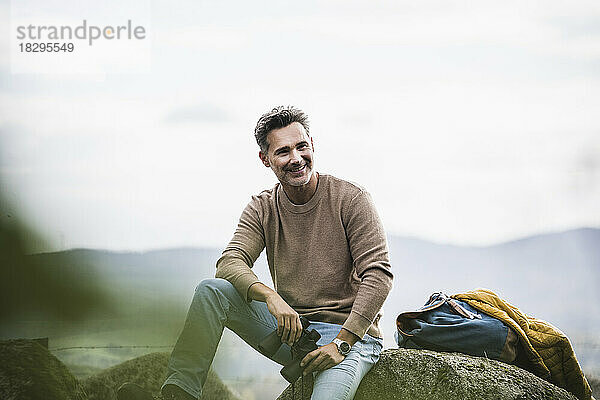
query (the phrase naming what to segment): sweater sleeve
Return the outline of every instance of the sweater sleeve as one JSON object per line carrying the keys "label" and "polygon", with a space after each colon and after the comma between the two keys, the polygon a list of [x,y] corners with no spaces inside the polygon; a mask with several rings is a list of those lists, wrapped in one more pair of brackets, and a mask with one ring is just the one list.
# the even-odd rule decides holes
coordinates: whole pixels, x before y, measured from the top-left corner
{"label": "sweater sleeve", "polygon": [[254,263],[264,248],[265,244],[264,232],[260,220],[257,207],[254,198],[246,207],[242,213],[232,239],[226,247],[218,261],[217,260],[215,277],[228,280],[237,290],[244,299],[248,302],[248,290],[252,284],[259,282],[258,278],[251,269]]}
{"label": "sweater sleeve", "polygon": [[380,310],[392,287],[392,281],[393,277],[389,260],[387,241],[382,223],[377,213],[370,195],[364,189],[353,198],[346,210],[345,227],[350,250],[356,273],[361,282],[350,314],[343,325],[345,329],[362,338],[375,319]]}

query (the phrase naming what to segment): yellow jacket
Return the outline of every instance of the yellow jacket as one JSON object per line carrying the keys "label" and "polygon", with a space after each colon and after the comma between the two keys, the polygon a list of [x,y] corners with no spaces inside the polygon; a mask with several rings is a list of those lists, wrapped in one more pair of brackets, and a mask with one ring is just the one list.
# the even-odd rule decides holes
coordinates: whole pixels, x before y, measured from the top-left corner
{"label": "yellow jacket", "polygon": [[466,302],[471,306],[488,315],[500,320],[513,329],[518,336],[533,369],[531,372],[574,394],[579,400],[592,400],[591,389],[577,360],[569,340],[559,329],[544,321],[526,315],[516,307],[504,301],[490,290],[479,289],[470,292],[454,295],[450,297]]}

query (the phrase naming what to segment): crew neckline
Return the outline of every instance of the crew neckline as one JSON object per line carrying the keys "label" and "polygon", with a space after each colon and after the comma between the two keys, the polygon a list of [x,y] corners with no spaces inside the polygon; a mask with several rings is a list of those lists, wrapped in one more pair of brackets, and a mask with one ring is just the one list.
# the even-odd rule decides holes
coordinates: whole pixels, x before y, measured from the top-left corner
{"label": "crew neckline", "polygon": [[318,182],[317,187],[315,192],[309,201],[303,204],[298,205],[291,202],[281,184],[278,182],[277,195],[281,205],[288,211],[296,214],[305,213],[313,209],[317,205],[321,198],[324,191],[325,184],[328,179],[328,175],[318,173]]}

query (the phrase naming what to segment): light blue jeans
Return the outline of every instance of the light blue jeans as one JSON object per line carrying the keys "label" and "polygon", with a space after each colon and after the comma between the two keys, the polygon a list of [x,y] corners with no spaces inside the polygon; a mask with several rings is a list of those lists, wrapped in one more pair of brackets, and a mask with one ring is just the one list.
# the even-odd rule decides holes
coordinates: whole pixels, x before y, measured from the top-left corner
{"label": "light blue jeans", "polygon": [[[256,301],[246,302],[228,281],[221,279],[205,279],[197,286],[183,329],[175,346],[168,363],[166,384],[177,385],[193,396],[199,398],[224,328],[226,326],[259,352],[258,343],[277,327],[276,319],[269,312],[265,303]],[[339,399],[348,400],[352,399],[363,377],[378,360],[383,346],[383,340],[366,334],[363,339],[354,344],[349,355],[339,364],[329,369],[314,374],[312,400]],[[308,329],[316,329],[322,337],[317,344],[321,346],[331,342],[341,330],[341,325],[313,321]],[[291,360],[290,347],[284,344],[271,359],[283,366]]]}

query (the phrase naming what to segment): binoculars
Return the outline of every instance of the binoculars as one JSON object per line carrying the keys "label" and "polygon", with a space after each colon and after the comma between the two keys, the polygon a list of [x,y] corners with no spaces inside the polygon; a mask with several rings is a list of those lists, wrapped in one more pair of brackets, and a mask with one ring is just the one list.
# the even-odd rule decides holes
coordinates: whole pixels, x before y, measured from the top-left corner
{"label": "binoculars", "polygon": [[[298,341],[291,346],[291,350],[292,360],[280,370],[281,375],[290,383],[294,383],[302,374],[303,369],[299,364],[305,356],[312,351],[316,350],[318,347],[316,343],[322,337],[315,329],[307,330],[310,323],[306,318],[301,316],[300,318],[303,330]],[[258,345],[261,352],[265,355],[270,358],[279,350],[282,344],[280,338],[275,330],[264,338]]]}

